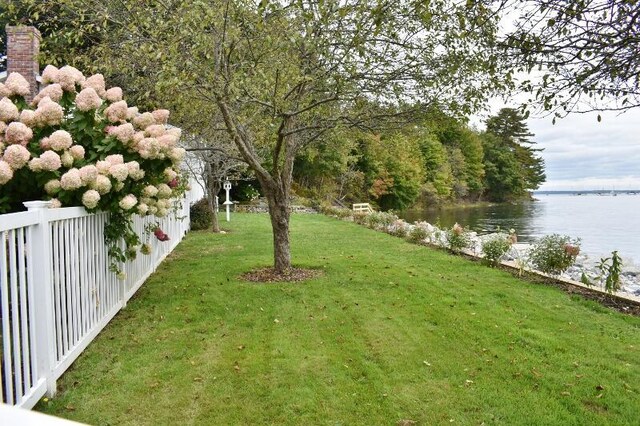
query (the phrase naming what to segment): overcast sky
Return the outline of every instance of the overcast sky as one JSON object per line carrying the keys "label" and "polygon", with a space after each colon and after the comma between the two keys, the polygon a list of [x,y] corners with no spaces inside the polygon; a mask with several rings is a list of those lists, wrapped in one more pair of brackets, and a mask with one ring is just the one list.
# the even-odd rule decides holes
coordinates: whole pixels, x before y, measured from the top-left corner
{"label": "overcast sky", "polygon": [[633,110],[624,114],[601,113],[602,121],[598,122],[596,113],[571,115],[552,124],[550,118],[528,119],[528,126],[535,135],[534,139],[540,147],[545,149],[542,153],[546,166],[547,182],[539,189],[544,190],[575,190],[602,189],[607,190],[640,189],[640,111]]}

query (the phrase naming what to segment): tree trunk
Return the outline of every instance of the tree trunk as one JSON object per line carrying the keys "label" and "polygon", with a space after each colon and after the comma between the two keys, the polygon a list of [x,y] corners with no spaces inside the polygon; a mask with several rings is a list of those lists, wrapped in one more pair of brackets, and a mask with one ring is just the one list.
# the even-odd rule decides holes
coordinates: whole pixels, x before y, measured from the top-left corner
{"label": "tree trunk", "polygon": [[264,194],[267,199],[268,203],[273,235],[274,259],[274,269],[277,274],[283,274],[291,269],[291,258],[289,234],[290,211],[289,207],[289,193],[281,187],[271,187],[268,185],[262,185]]}
{"label": "tree trunk", "polygon": [[216,197],[220,190],[220,182],[214,178],[210,178],[207,187],[207,195],[209,207],[212,217],[212,232],[216,233],[220,233],[219,221],[219,217],[218,213],[219,207],[217,202]]}
{"label": "tree trunk", "polygon": [[216,196],[214,195],[212,199],[211,206],[212,204],[212,232],[217,233],[221,232],[220,231],[219,220],[219,216],[218,212],[219,208],[219,204]]}

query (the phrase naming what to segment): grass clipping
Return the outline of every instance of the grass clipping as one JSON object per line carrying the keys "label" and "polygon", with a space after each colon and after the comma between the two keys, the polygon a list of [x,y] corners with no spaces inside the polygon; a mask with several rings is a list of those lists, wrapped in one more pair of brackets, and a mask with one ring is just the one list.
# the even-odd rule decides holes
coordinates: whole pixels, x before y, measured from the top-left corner
{"label": "grass clipping", "polygon": [[274,268],[262,268],[260,269],[256,269],[241,275],[240,279],[251,282],[258,283],[285,282],[301,282],[320,276],[322,271],[313,269],[291,268],[283,273],[277,273]]}

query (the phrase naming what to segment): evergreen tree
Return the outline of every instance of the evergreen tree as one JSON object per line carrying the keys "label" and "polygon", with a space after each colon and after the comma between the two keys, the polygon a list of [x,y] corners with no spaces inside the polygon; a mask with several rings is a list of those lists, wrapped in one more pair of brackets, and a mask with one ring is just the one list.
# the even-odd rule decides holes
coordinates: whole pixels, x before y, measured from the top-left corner
{"label": "evergreen tree", "polygon": [[529,131],[524,115],[517,110],[512,108],[502,108],[496,116],[490,117],[487,121],[487,132],[497,137],[500,146],[512,153],[519,166],[521,179],[523,188],[512,195],[517,195],[528,190],[536,190],[546,179],[544,171],[544,161],[539,154],[542,150],[531,146],[536,143],[530,139],[535,135]]}

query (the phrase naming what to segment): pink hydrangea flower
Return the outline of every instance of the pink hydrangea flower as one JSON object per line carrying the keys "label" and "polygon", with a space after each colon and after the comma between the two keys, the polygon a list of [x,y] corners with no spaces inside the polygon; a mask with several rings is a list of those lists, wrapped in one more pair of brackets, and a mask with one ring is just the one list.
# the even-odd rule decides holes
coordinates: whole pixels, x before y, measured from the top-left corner
{"label": "pink hydrangea flower", "polygon": [[42,170],[53,171],[57,170],[61,167],[62,163],[60,156],[55,152],[51,150],[47,150],[40,155],[41,165]]}
{"label": "pink hydrangea flower", "polygon": [[105,175],[107,175],[112,164],[109,162],[104,160],[100,160],[96,162],[96,166],[99,173]]}
{"label": "pink hydrangea flower", "polygon": [[63,93],[62,87],[58,83],[52,84],[45,87],[35,96],[32,102],[32,105],[38,105],[41,100],[45,97],[48,97],[55,102],[59,102],[62,97]]}
{"label": "pink hydrangea flower", "polygon": [[129,107],[127,111],[127,120],[132,120],[138,115],[139,111],[140,110],[136,107]]}
{"label": "pink hydrangea flower", "polygon": [[85,80],[84,75],[80,71],[75,68],[71,66],[66,65],[59,69],[55,77],[54,82],[59,83],[64,90],[70,92],[76,92],[76,84],[78,84]]}
{"label": "pink hydrangea flower", "polygon": [[5,131],[5,139],[8,144],[17,144],[26,145],[32,139],[33,135],[33,131],[27,126],[23,123],[19,122],[11,122],[7,127]]}
{"label": "pink hydrangea flower", "polygon": [[106,91],[106,95],[105,96],[108,101],[114,103],[112,102],[117,102],[122,100],[123,96],[123,92],[121,88],[119,87],[112,87]]}
{"label": "pink hydrangea flower", "polygon": [[79,160],[84,159],[85,154],[85,150],[83,146],[79,145],[74,145],[69,148],[69,152],[73,157],[75,160]]}
{"label": "pink hydrangea flower", "polygon": [[51,149],[51,146],[50,141],[48,137],[45,137],[41,139],[39,143],[41,149],[43,150],[47,150]]}
{"label": "pink hydrangea flower", "polygon": [[30,91],[30,86],[27,80],[19,73],[14,72],[9,75],[4,84],[7,89],[11,91],[13,95],[17,95],[25,97],[29,95]]}
{"label": "pink hydrangea flower", "polygon": [[147,159],[152,159],[157,157],[160,151],[160,147],[157,139],[153,138],[144,138],[138,143],[137,148],[139,154],[142,158]]}
{"label": "pink hydrangea flower", "polygon": [[167,130],[167,134],[169,134],[173,135],[178,139],[181,137],[182,131],[180,128],[176,127],[172,127],[168,129]]}
{"label": "pink hydrangea flower", "polygon": [[170,198],[172,193],[172,191],[170,187],[166,184],[162,183],[162,184],[157,185],[158,192],[157,194],[158,198]]}
{"label": "pink hydrangea flower", "polygon": [[164,135],[166,130],[164,125],[158,124],[154,124],[156,125],[151,125],[145,128],[145,133],[148,137],[157,138],[160,136]]}
{"label": "pink hydrangea flower", "polygon": [[83,184],[80,175],[79,170],[75,168],[72,168],[62,175],[60,180],[62,189],[67,190],[72,190],[80,188]]}
{"label": "pink hydrangea flower", "polygon": [[97,190],[90,189],[85,192],[82,197],[82,202],[85,207],[89,209],[93,209],[96,208],[100,199],[100,195]]}
{"label": "pink hydrangea flower", "polygon": [[172,134],[167,133],[157,138],[159,143],[162,148],[162,149],[169,150],[174,147],[178,140],[176,136]]}
{"label": "pink hydrangea flower", "polygon": [[44,97],[38,104],[38,107],[35,112],[38,123],[43,126],[48,125],[52,126],[57,125],[61,123],[64,116],[64,112],[62,107],[57,103],[52,100],[48,97]]}
{"label": "pink hydrangea flower", "polygon": [[137,170],[129,173],[129,175],[133,180],[137,181],[143,179],[145,175],[146,174],[144,170],[140,169]]}
{"label": "pink hydrangea flower", "polygon": [[73,156],[68,152],[70,151],[64,151],[60,156],[61,161],[63,166],[67,168],[69,168],[73,166],[74,160]]}
{"label": "pink hydrangea flower", "polygon": [[98,176],[98,171],[95,165],[86,165],[79,169],[81,179],[84,185],[88,185],[94,183]]}
{"label": "pink hydrangea flower", "polygon": [[165,178],[167,181],[168,182],[174,180],[177,176],[177,172],[171,168],[166,168],[163,173]]}
{"label": "pink hydrangea flower", "polygon": [[126,121],[127,117],[127,110],[128,108],[125,100],[121,100],[110,105],[105,109],[104,113],[108,121],[112,123],[117,123]]}
{"label": "pink hydrangea flower", "polygon": [[108,155],[104,160],[108,162],[112,165],[124,164],[124,159],[122,155],[120,154],[111,154],[113,155]]}
{"label": "pink hydrangea flower", "polygon": [[115,164],[110,167],[109,172],[110,175],[119,182],[122,182],[126,180],[128,176],[128,167],[124,164]]}
{"label": "pink hydrangea flower", "polygon": [[8,97],[12,96],[12,92],[3,84],[5,83],[0,83],[0,98]]}
{"label": "pink hydrangea flower", "polygon": [[20,114],[16,105],[14,105],[12,101],[5,97],[0,100],[0,121],[8,122],[13,121],[18,119]]}
{"label": "pink hydrangea flower", "polygon": [[126,144],[134,138],[135,131],[131,123],[125,123],[114,127],[110,133],[112,135],[118,139],[121,143]]}
{"label": "pink hydrangea flower", "polygon": [[31,157],[30,153],[24,146],[17,144],[19,145],[11,145],[6,148],[3,154],[3,160],[10,165],[13,170],[17,170],[22,168],[27,164]]}
{"label": "pink hydrangea flower", "polygon": [[93,88],[100,98],[104,98],[106,94],[104,76],[101,74],[95,74],[85,79],[81,84],[82,89],[89,88]]}
{"label": "pink hydrangea flower", "polygon": [[137,115],[133,120],[133,124],[139,129],[143,130],[147,128],[149,126],[155,124],[155,120],[153,116],[150,112],[145,112],[145,113]]}
{"label": "pink hydrangea flower", "polygon": [[20,113],[19,121],[29,127],[34,127],[37,123],[37,115],[36,117],[35,111],[26,109]]}
{"label": "pink hydrangea flower", "polygon": [[147,185],[143,190],[143,194],[147,197],[152,197],[156,196],[158,192],[158,188],[152,185]]}
{"label": "pink hydrangea flower", "polygon": [[45,191],[50,195],[54,195],[60,191],[61,187],[60,181],[56,179],[52,179],[47,182],[44,187]]}
{"label": "pink hydrangea flower", "polygon": [[120,200],[119,204],[120,208],[126,211],[127,211],[133,208],[137,203],[137,199],[133,194],[129,194]]}
{"label": "pink hydrangea flower", "polygon": [[0,159],[0,185],[4,185],[5,184],[11,180],[13,176],[13,170],[9,164],[7,162]]}
{"label": "pink hydrangea flower", "polygon": [[147,214],[149,208],[148,205],[144,204],[145,203],[141,203],[137,205],[137,211],[139,215],[143,216]]}
{"label": "pink hydrangea flower", "polygon": [[47,65],[44,69],[41,76],[43,85],[44,84],[48,84],[48,85],[57,81],[59,69],[58,71],[58,68],[52,65]]}
{"label": "pink hydrangea flower", "polygon": [[169,159],[175,164],[181,163],[186,154],[186,153],[185,149],[181,148],[172,148],[168,155]]}
{"label": "pink hydrangea flower", "polygon": [[42,170],[42,160],[39,158],[33,158],[29,161],[28,165],[29,169],[35,172],[43,171]]}
{"label": "pink hydrangea flower", "polygon": [[93,110],[99,108],[102,104],[102,100],[94,89],[90,87],[84,89],[76,96],[75,103],[77,107],[80,111],[88,111]]}
{"label": "pink hydrangea flower", "polygon": [[60,200],[56,198],[52,198],[50,201],[51,203],[49,208],[53,208],[53,209],[62,207],[62,204]]}
{"label": "pink hydrangea flower", "polygon": [[163,109],[159,109],[152,112],[152,114],[156,123],[161,124],[166,124],[168,120],[168,118],[170,114],[169,110]]}
{"label": "pink hydrangea flower", "polygon": [[135,173],[140,170],[140,164],[136,161],[132,161],[125,163],[128,169],[128,173],[130,174]]}
{"label": "pink hydrangea flower", "polygon": [[99,174],[96,178],[96,179],[92,186],[94,190],[95,189],[102,195],[107,194],[112,188],[111,180],[106,176]]}
{"label": "pink hydrangea flower", "polygon": [[58,130],[54,132],[49,136],[51,149],[58,151],[62,151],[70,148],[73,142],[71,134],[64,130]]}

